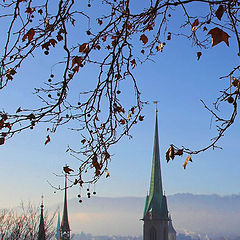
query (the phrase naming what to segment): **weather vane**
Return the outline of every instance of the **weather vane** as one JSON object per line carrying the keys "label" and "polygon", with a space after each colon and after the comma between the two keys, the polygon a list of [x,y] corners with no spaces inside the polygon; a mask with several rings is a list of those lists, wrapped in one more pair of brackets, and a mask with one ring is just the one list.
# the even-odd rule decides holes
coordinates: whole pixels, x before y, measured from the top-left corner
{"label": "weather vane", "polygon": [[154,111],[158,112],[157,105],[159,101],[153,101],[153,102],[156,106],[156,110]]}

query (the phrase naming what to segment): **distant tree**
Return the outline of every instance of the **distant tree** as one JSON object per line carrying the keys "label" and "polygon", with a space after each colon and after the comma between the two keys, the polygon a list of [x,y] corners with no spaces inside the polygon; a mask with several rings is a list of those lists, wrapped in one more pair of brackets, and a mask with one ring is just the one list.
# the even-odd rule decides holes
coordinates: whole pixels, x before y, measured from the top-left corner
{"label": "distant tree", "polygon": [[[8,209],[4,209],[0,210],[0,240],[10,240],[12,239],[17,240],[19,239],[24,240],[37,240],[38,234],[39,225],[40,217],[40,212],[39,208],[33,207],[30,203],[26,208],[22,203],[20,209],[21,210]],[[55,213],[50,217],[46,210],[44,216],[46,235],[46,239],[50,239],[54,236],[55,230],[53,225],[54,221]]]}
{"label": "distant tree", "polygon": [[[72,155],[80,159],[79,169],[74,184],[97,181],[100,176],[105,173],[109,176],[107,169],[110,158],[109,148],[116,143],[124,136],[130,136],[130,128],[145,117],[140,114],[144,104],[141,99],[137,80],[134,75],[134,70],[139,64],[151,59],[160,54],[174,35],[188,38],[191,44],[199,48],[195,58],[200,59],[202,54],[201,49],[217,45],[222,42],[229,47],[229,37],[233,38],[238,48],[230,46],[236,54],[236,59],[240,56],[239,16],[240,1],[234,0],[160,0],[137,1],[123,0],[81,1],[67,0],[45,1],[27,0],[2,0],[0,13],[1,27],[7,31],[1,50],[0,87],[1,91],[14,81],[17,72],[24,71],[27,76],[28,71],[26,63],[27,59],[42,57],[57,59],[49,70],[49,79],[44,79],[34,90],[36,95],[39,99],[39,105],[22,106],[21,101],[15,113],[11,113],[6,110],[1,111],[0,127],[1,131],[0,144],[4,144],[5,140],[17,133],[27,129],[34,129],[37,124],[44,122],[49,124],[45,145],[51,141],[51,134],[60,126],[71,122],[71,129],[80,132],[80,145],[79,149],[68,148]],[[237,114],[237,105],[239,97],[239,64],[222,76],[228,80],[226,86],[217,100],[213,110],[204,105],[211,113],[215,117],[218,134],[208,146],[199,150],[191,150],[187,148],[179,148],[173,145],[167,151],[167,160],[178,155],[189,154],[184,166],[191,160],[191,155],[216,147],[216,143],[233,123]],[[232,111],[228,119],[218,115],[218,108],[221,103],[232,104]],[[91,72],[93,68],[98,70],[96,76],[88,79],[81,79],[82,74],[85,70]],[[125,93],[135,96],[132,102],[124,103],[121,96]],[[90,179],[84,180],[83,174],[93,167],[94,173]],[[181,28],[172,30],[171,25],[175,25],[178,20],[181,24]],[[80,84],[80,80],[86,82],[87,87]],[[198,9],[197,13],[192,14],[193,9]],[[22,84],[27,84],[24,78]],[[84,158],[77,155],[82,154]]]}

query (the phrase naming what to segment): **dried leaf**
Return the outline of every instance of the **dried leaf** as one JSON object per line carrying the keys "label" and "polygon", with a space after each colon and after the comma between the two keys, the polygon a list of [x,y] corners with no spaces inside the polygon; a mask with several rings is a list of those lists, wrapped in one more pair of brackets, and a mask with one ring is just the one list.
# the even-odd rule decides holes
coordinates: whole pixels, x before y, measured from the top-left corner
{"label": "dried leaf", "polygon": [[143,33],[140,37],[140,39],[143,43],[145,45],[148,41],[148,39],[146,35],[144,34]]}
{"label": "dried leaf", "polygon": [[167,164],[169,162],[170,158],[169,154],[170,152],[170,148],[168,148],[168,150],[166,152],[166,156]]}
{"label": "dried leaf", "polygon": [[49,42],[54,48],[55,46],[57,43],[58,42],[54,39],[50,39]]}
{"label": "dried leaf", "polygon": [[202,54],[202,52],[197,52],[197,60],[199,60]]}
{"label": "dried leaf", "polygon": [[16,113],[18,113],[22,111],[20,106],[16,111]]}
{"label": "dried leaf", "polygon": [[100,19],[98,19],[98,24],[101,25],[102,25],[103,21]]}
{"label": "dried leaf", "polygon": [[161,51],[162,53],[164,45],[163,43],[160,43],[156,48],[157,51]]}
{"label": "dried leaf", "polygon": [[106,174],[106,178],[110,177],[110,174],[107,170]]}
{"label": "dried leaf", "polygon": [[29,43],[33,38],[35,34],[35,30],[32,28],[23,36],[22,40],[23,42],[28,38]]}
{"label": "dried leaf", "polygon": [[86,141],[86,139],[82,139],[81,142],[83,145]]}
{"label": "dried leaf", "polygon": [[225,9],[223,5],[220,5],[215,13],[216,16],[220,21],[224,13]]}
{"label": "dried leaf", "polygon": [[0,145],[3,145],[5,143],[5,139],[6,138],[2,137],[0,139]]}
{"label": "dried leaf", "polygon": [[89,51],[89,47],[88,43],[85,43],[81,44],[79,48],[79,52],[88,53]]}
{"label": "dried leaf", "polygon": [[192,27],[192,31],[196,31],[197,29],[198,24],[199,26],[199,20],[197,19],[193,22]]}
{"label": "dried leaf", "polygon": [[125,120],[123,119],[122,118],[119,122],[123,125],[125,124]]}
{"label": "dried leaf", "polygon": [[129,62],[131,63],[133,70],[137,64],[136,65],[136,60],[134,59]]}
{"label": "dried leaf", "polygon": [[178,152],[175,152],[175,155],[182,156],[183,154],[183,149],[179,149],[179,150],[176,151]]}
{"label": "dried leaf", "polygon": [[70,168],[68,167],[70,166],[65,165],[67,166],[63,167],[64,172],[68,174],[71,174],[69,173],[74,171],[74,170]]}
{"label": "dried leaf", "polygon": [[225,42],[227,46],[229,46],[229,42],[228,40],[230,36],[225,32],[217,27],[216,27],[212,29],[207,33],[212,35],[211,36],[212,47],[218,44],[223,41]]}
{"label": "dried leaf", "polygon": [[51,140],[49,135],[47,135],[45,143],[46,146]]}
{"label": "dried leaf", "polygon": [[171,40],[171,32],[168,32],[167,40]]}
{"label": "dried leaf", "polygon": [[169,149],[169,155],[172,160],[174,160],[175,154],[174,149],[175,148],[171,145]]}
{"label": "dried leaf", "polygon": [[189,155],[185,161],[183,165],[184,169],[186,169],[186,165],[187,165],[189,161],[192,162],[191,156]]}
{"label": "dried leaf", "polygon": [[144,120],[144,116],[140,115],[139,116],[139,121],[143,121]]}

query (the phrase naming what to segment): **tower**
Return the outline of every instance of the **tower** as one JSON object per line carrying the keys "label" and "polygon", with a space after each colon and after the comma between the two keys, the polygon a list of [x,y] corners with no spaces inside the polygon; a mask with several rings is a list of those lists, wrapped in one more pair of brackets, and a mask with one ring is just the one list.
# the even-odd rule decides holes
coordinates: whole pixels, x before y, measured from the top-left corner
{"label": "tower", "polygon": [[36,239],[41,240],[46,240],[45,226],[44,222],[43,209],[44,208],[43,201],[43,197],[42,195],[42,200],[40,208],[41,208],[40,218],[39,229],[38,234],[38,238]]}
{"label": "tower", "polygon": [[161,172],[160,159],[159,149],[158,128],[158,124],[157,109],[156,112],[156,119],[155,126],[154,145],[153,149],[152,168],[151,173],[150,190],[146,197],[144,211],[142,220],[144,221],[143,228],[143,240],[168,240],[168,224],[169,220],[168,215],[167,201],[166,197],[163,193],[162,182]]}
{"label": "tower", "polygon": [[176,232],[172,224],[172,220],[170,214],[169,217],[169,223],[168,230],[169,228],[168,236],[168,240],[176,240]]}
{"label": "tower", "polygon": [[70,240],[70,230],[68,218],[67,201],[67,175],[65,175],[65,189],[64,200],[63,213],[61,225],[60,230],[60,239],[63,240]]}

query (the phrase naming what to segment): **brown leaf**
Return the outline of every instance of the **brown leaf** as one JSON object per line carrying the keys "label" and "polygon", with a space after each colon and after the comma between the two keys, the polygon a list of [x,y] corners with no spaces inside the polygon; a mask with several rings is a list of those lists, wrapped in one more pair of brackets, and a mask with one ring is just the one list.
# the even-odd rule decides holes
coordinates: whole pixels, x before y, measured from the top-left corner
{"label": "brown leaf", "polygon": [[223,41],[225,42],[227,46],[229,46],[229,42],[228,40],[230,36],[225,32],[217,27],[216,27],[212,29],[207,33],[212,35],[211,36],[212,47],[218,44]]}
{"label": "brown leaf", "polygon": [[110,177],[110,174],[107,170],[106,174],[106,178]]}
{"label": "brown leaf", "polygon": [[148,39],[146,35],[144,34],[143,33],[140,37],[140,39],[143,43],[145,45],[148,41]]}
{"label": "brown leaf", "polygon": [[81,142],[83,145],[86,141],[86,139],[82,139]]}
{"label": "brown leaf", "polygon": [[60,34],[59,33],[56,37],[58,41],[62,41],[63,40],[63,36]]}
{"label": "brown leaf", "polygon": [[79,67],[81,65],[82,61],[82,57],[76,56],[72,59],[72,68],[76,63]]}
{"label": "brown leaf", "polygon": [[170,152],[170,148],[168,148],[168,150],[166,152],[166,156],[167,164],[169,162],[170,158],[169,154]]}
{"label": "brown leaf", "polygon": [[58,42],[54,39],[50,39],[49,42],[54,48],[55,46],[57,43]]}
{"label": "brown leaf", "polygon": [[179,150],[176,151],[178,152],[175,152],[175,155],[182,156],[183,154],[183,149],[179,149]]}
{"label": "brown leaf", "polygon": [[88,43],[84,43],[80,45],[79,48],[79,52],[88,53],[89,51],[89,47]]}
{"label": "brown leaf", "polygon": [[139,121],[143,121],[144,120],[144,116],[140,115],[139,116]]}
{"label": "brown leaf", "polygon": [[125,124],[125,120],[123,119],[122,118],[119,122],[123,125]]}
{"label": "brown leaf", "polygon": [[28,38],[29,43],[33,38],[35,34],[35,30],[32,28],[23,36],[22,40],[23,42]]}
{"label": "brown leaf", "polygon": [[175,148],[171,145],[169,149],[169,155],[172,160],[174,160],[175,154],[174,149]]}
{"label": "brown leaf", "polygon": [[24,12],[27,13],[32,14],[35,10],[35,8],[33,8],[27,7],[26,11]]}
{"label": "brown leaf", "polygon": [[199,24],[199,20],[197,19],[193,22],[192,27],[192,28],[197,27]]}
{"label": "brown leaf", "polygon": [[197,52],[197,60],[199,60],[202,54],[202,52]]}
{"label": "brown leaf", "polygon": [[183,165],[184,169],[186,169],[186,166],[190,160],[192,162],[191,156],[189,155],[185,161]]}
{"label": "brown leaf", "polygon": [[5,139],[6,138],[2,137],[0,139],[0,145],[3,145],[5,143]]}
{"label": "brown leaf", "polygon": [[159,51],[161,51],[162,53],[164,45],[165,44],[161,43],[157,46],[156,45],[156,50]]}
{"label": "brown leaf", "polygon": [[101,25],[102,25],[103,21],[100,19],[98,19],[98,24]]}
{"label": "brown leaf", "polygon": [[216,16],[220,21],[222,17],[223,16],[225,9],[223,5],[219,5],[219,6],[216,12],[215,13]]}
{"label": "brown leaf", "polygon": [[74,170],[70,168],[68,167],[70,166],[65,165],[67,166],[63,167],[64,172],[68,174],[71,174],[69,173],[74,171]]}
{"label": "brown leaf", "polygon": [[136,60],[134,59],[129,62],[131,63],[133,70],[137,64],[136,65]]}
{"label": "brown leaf", "polygon": [[45,143],[46,146],[51,140],[49,135],[47,135]]}
{"label": "brown leaf", "polygon": [[168,32],[167,40],[171,40],[171,32]]}

